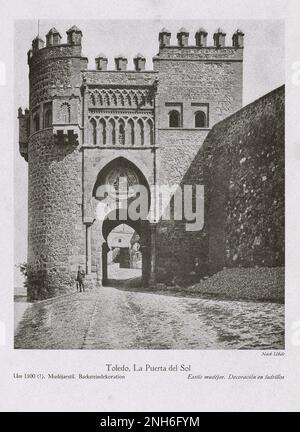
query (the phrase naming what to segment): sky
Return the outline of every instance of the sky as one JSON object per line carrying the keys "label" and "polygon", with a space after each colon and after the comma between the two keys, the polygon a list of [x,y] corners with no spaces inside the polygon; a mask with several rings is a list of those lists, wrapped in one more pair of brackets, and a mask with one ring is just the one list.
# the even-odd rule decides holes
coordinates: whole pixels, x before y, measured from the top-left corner
{"label": "sky", "polygon": [[[89,58],[88,69],[95,69],[95,58],[100,51],[108,56],[108,69],[114,69],[114,56],[121,53],[128,57],[128,70],[133,69],[133,57],[140,51],[146,58],[146,69],[152,70],[152,57],[158,53],[158,34],[162,27],[167,27],[172,34],[171,39],[171,44],[176,45],[176,34],[180,27],[184,27],[190,32],[189,44],[194,46],[194,34],[199,27],[204,27],[208,33],[208,45],[213,45],[212,37],[215,30],[220,27],[227,33],[226,40],[226,45],[232,45],[231,36],[238,27],[245,33],[244,44],[243,87],[243,106],[285,83],[284,38],[284,21],[272,20],[241,20],[237,21],[229,20],[152,20],[148,20],[40,20],[39,27],[39,33],[43,40],[50,28],[55,27],[61,33],[62,43],[66,42],[66,30],[75,24],[82,30],[83,36],[82,42],[83,50],[83,55]],[[18,152],[18,123],[16,119],[14,164],[15,234],[14,247],[16,264],[26,261],[27,251],[27,164]],[[29,93],[27,52],[31,47],[31,43],[38,32],[38,22],[34,20],[16,20],[15,25],[15,106],[16,118],[18,107],[27,108],[29,101]],[[21,279],[17,270],[15,276],[15,284],[21,284]]]}

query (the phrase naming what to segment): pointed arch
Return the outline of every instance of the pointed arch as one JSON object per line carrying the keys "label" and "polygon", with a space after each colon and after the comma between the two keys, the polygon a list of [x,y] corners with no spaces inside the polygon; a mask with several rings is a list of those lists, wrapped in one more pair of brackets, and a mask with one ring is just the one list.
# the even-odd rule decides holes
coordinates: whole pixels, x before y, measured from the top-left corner
{"label": "pointed arch", "polygon": [[[107,180],[114,180],[111,173],[115,171],[116,175],[122,175],[124,171],[128,177],[128,184],[135,183],[136,180],[138,180],[138,184],[145,185],[149,192],[149,198],[151,201],[151,197],[149,184],[150,172],[146,166],[143,166],[139,160],[135,160],[130,157],[117,156],[119,157],[113,157],[102,165],[101,169],[95,172],[95,181],[94,186],[92,191],[92,195],[97,198],[97,190],[100,185],[107,184]],[[149,203],[149,209],[150,207],[150,201]]]}

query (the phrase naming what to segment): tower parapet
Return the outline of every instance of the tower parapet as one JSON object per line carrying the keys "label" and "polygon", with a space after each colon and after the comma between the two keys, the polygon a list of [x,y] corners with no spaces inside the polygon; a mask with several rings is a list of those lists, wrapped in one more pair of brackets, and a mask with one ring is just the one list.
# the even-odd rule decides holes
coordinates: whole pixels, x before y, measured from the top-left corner
{"label": "tower parapet", "polygon": [[64,137],[66,141],[70,141],[75,142],[79,135],[80,127],[81,73],[87,66],[87,59],[81,55],[81,44],[82,32],[78,27],[74,26],[67,31],[67,43],[61,43],[61,36],[58,30],[54,27],[50,29],[46,36],[46,47],[44,47],[44,42],[40,37],[36,37],[32,43],[32,51],[28,51],[28,56],[30,87],[30,135],[48,128],[52,126],[54,136],[59,137],[59,142],[62,143]]}

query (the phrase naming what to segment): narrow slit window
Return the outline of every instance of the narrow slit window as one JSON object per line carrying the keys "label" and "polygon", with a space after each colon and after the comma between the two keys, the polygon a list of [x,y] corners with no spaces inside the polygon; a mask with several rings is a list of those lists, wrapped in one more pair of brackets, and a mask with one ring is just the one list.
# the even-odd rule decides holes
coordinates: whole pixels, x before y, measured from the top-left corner
{"label": "narrow slit window", "polygon": [[40,130],[40,118],[39,114],[36,114],[33,119],[33,123],[34,131],[35,132]]}

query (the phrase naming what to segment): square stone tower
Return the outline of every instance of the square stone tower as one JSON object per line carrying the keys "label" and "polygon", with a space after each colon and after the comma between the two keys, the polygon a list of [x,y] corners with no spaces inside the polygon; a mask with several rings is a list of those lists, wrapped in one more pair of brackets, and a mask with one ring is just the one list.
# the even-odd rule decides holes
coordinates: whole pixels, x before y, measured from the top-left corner
{"label": "square stone tower", "polygon": [[189,32],[182,27],[177,34],[177,45],[171,45],[171,34],[165,27],[159,34],[159,53],[153,58],[154,70],[158,72],[158,88],[156,102],[156,112],[155,122],[157,138],[157,144],[160,148],[160,177],[162,182],[173,183],[179,183],[187,170],[209,131],[214,125],[242,107],[243,36],[243,32],[239,30],[234,34],[231,46],[226,46],[225,32],[220,28],[213,34],[214,46],[207,46],[207,32],[201,28],[196,32],[194,44],[189,44]]}

